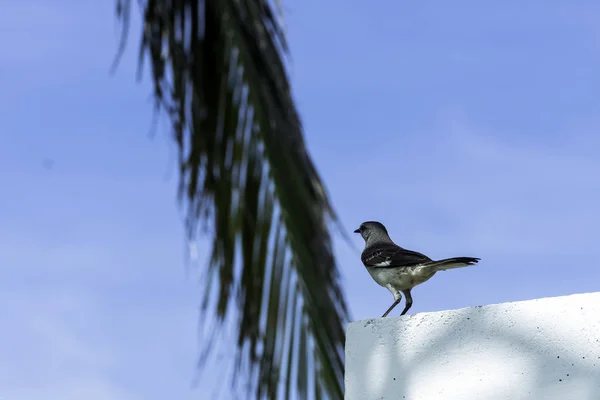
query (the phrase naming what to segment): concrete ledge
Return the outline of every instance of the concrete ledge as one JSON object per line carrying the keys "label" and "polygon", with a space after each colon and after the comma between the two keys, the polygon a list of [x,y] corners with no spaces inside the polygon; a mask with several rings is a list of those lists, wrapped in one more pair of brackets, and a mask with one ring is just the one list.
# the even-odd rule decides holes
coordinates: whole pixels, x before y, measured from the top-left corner
{"label": "concrete ledge", "polygon": [[345,400],[505,400],[509,399],[570,400],[600,400],[600,293],[590,293],[437,312],[360,321],[349,324],[347,331],[346,354]]}

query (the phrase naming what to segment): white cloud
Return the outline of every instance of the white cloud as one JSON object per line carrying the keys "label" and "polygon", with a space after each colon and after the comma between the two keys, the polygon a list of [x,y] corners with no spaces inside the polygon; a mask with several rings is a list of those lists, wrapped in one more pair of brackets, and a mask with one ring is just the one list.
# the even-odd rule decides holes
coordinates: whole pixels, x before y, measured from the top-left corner
{"label": "white cloud", "polygon": [[[110,293],[89,293],[83,286],[76,290],[65,285],[64,287],[31,290],[5,291],[0,296],[0,313],[3,317],[4,328],[0,334],[0,395],[11,400],[56,399],[66,400],[93,399],[144,399],[163,398],[171,394],[178,398],[197,398],[198,393],[191,390],[196,352],[195,346],[196,312],[191,296],[176,302],[165,302],[157,305],[152,302],[128,304],[121,299],[111,299]],[[132,299],[139,298],[139,293],[132,293]]]}
{"label": "white cloud", "polygon": [[3,397],[19,400],[27,400],[37,398],[75,399],[88,398],[135,399],[127,391],[115,384],[104,371],[118,366],[118,358],[106,340],[99,340],[84,329],[98,317],[98,310],[86,295],[60,290],[30,291],[26,290],[3,292],[0,296],[1,312],[5,328],[0,335],[0,393]]}
{"label": "white cloud", "polygon": [[[443,123],[431,131],[417,134],[419,141],[405,142],[401,136],[379,150],[377,160],[370,160],[369,167],[357,171],[358,181],[367,182],[377,170],[377,184],[371,184],[363,202],[375,202],[382,219],[387,221],[398,240],[413,243],[435,243],[436,249],[442,252],[463,248],[474,249],[490,254],[553,254],[598,252],[595,244],[599,239],[596,227],[600,222],[600,215],[596,212],[600,197],[600,160],[590,151],[597,140],[585,130],[581,132],[564,132],[563,137],[546,138],[542,135],[527,137],[520,137],[509,132],[491,132],[454,119]],[[557,144],[553,146],[547,143],[553,139]],[[402,157],[398,157],[398,149],[402,149]]]}

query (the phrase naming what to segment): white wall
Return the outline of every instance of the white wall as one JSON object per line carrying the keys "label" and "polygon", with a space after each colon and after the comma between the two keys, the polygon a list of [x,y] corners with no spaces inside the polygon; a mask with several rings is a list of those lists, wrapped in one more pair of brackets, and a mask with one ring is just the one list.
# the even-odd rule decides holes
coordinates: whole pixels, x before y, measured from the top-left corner
{"label": "white wall", "polygon": [[534,399],[539,400],[600,400],[600,293],[591,293],[420,314],[360,321],[349,324],[347,331],[346,352],[345,400],[480,400]]}

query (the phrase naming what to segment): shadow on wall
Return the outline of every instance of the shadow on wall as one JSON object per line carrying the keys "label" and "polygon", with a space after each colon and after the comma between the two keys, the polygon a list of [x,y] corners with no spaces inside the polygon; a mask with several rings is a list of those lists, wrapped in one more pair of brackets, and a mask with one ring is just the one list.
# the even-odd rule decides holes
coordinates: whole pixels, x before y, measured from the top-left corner
{"label": "shadow on wall", "polygon": [[600,293],[593,293],[461,309],[355,322],[349,325],[346,344],[346,400],[379,400],[386,399],[486,400],[525,399],[600,400]]}

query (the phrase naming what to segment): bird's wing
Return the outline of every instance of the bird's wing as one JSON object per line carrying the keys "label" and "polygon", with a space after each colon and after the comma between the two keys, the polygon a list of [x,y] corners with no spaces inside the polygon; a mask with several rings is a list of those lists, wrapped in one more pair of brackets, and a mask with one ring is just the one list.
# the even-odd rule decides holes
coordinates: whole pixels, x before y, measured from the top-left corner
{"label": "bird's wing", "polygon": [[431,261],[430,258],[420,253],[413,251],[404,249],[394,244],[389,244],[388,243],[368,247],[361,253],[361,259],[364,265],[368,267],[377,267],[381,268],[390,267],[398,267],[415,265]]}

